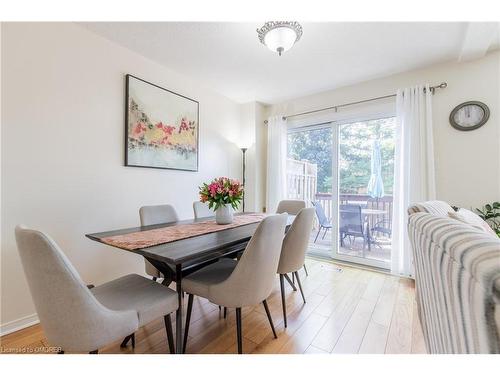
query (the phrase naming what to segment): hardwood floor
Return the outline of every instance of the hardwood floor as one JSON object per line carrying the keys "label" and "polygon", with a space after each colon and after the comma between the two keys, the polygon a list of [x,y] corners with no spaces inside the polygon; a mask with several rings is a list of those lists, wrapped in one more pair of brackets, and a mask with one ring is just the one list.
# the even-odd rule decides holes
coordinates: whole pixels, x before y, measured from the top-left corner
{"label": "hardwood floor", "polygon": [[[295,292],[287,285],[287,299],[288,327],[284,330],[278,278],[274,290],[268,302],[279,339],[274,339],[262,305],[242,309],[243,323],[243,353],[297,353],[314,354],[337,353],[426,353],[415,304],[413,281],[379,273],[308,259],[306,263],[309,271],[308,277],[301,271],[301,278],[307,303],[303,304],[299,291]],[[229,309],[227,319],[223,318],[218,306],[195,296],[187,349],[187,353],[237,353],[235,309]],[[120,348],[119,341],[100,349],[100,353],[169,353],[163,321],[159,319],[140,329],[136,334],[136,347]],[[39,324],[0,338],[3,353],[11,349],[32,349],[49,347]]]}

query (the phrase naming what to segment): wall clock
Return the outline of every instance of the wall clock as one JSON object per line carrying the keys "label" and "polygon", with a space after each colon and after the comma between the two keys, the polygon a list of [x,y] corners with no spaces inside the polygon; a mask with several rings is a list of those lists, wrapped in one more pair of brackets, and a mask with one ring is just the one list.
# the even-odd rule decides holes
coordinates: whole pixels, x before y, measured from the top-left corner
{"label": "wall clock", "polygon": [[486,123],[489,118],[490,113],[489,109],[487,105],[481,102],[477,101],[469,101],[461,104],[455,107],[450,114],[449,120],[451,125],[456,129],[462,131],[468,131],[476,129],[480,127]]}

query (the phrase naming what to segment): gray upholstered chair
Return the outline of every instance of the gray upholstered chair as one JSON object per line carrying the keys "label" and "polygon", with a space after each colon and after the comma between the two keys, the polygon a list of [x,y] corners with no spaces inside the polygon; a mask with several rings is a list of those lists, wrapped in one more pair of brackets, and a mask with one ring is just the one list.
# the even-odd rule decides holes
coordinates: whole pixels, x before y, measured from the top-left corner
{"label": "gray upholstered chair", "polygon": [[305,256],[308,246],[309,240],[309,236],[312,230],[313,223],[315,212],[315,208],[303,208],[297,215],[284,238],[277,272],[279,273],[280,280],[283,314],[285,327],[287,326],[286,307],[285,298],[284,279],[287,279],[294,290],[297,290],[286,274],[291,273],[295,275],[304,303],[306,302],[300,281],[299,275],[297,271],[304,265]]}
{"label": "gray upholstered chair", "polygon": [[[280,214],[283,213],[287,213],[291,215],[298,215],[299,211],[306,207],[306,202],[302,200],[283,200],[279,202],[276,213]],[[304,262],[303,266],[306,276],[308,276],[308,271]],[[293,282],[291,282],[293,288],[296,290]],[[307,234],[308,239],[310,234]],[[293,276],[293,281],[295,276]],[[290,282],[288,278],[286,279]]]}
{"label": "gray upholstered chair", "polygon": [[[179,220],[177,213],[174,207],[170,205],[166,204],[167,205],[161,205],[145,206],[141,207],[139,211],[141,226],[144,226],[160,224],[175,222]],[[155,282],[157,279],[162,277],[161,273],[148,261],[144,258],[145,264],[145,272],[152,277]]]}
{"label": "gray upholstered chair", "polygon": [[170,313],[178,309],[177,294],[168,288],[139,275],[131,274],[90,289],[84,283],[76,270],[55,242],[47,235],[42,232],[18,226],[15,231],[17,244],[21,260],[37,313],[45,334],[50,344],[61,348],[60,354],[65,351],[97,353],[98,349],[121,338],[131,339],[134,346],[134,332],[140,327],[160,317],[164,317],[170,351],[174,352],[173,339]]}
{"label": "gray upholstered chair", "polygon": [[210,209],[207,203],[204,203],[199,201],[195,201],[194,203],[193,201],[193,207],[194,215],[195,219],[196,219],[213,216],[215,215],[214,211]]}
{"label": "gray upholstered chair", "polygon": [[242,354],[242,334],[241,307],[251,306],[263,303],[272,330],[275,338],[277,337],[266,300],[273,290],[287,218],[287,214],[268,216],[260,223],[248,244],[240,260],[236,261],[232,259],[224,258],[219,261],[189,275],[183,281],[183,288],[189,295],[184,338],[184,352],[186,347],[194,295],[206,298],[210,301],[221,306],[236,308],[237,333],[238,353]]}
{"label": "gray upholstered chair", "polygon": [[283,200],[281,201],[280,201],[277,208],[276,213],[280,214],[285,212],[291,215],[297,215],[301,209],[305,208],[306,206],[306,202],[302,200]]}

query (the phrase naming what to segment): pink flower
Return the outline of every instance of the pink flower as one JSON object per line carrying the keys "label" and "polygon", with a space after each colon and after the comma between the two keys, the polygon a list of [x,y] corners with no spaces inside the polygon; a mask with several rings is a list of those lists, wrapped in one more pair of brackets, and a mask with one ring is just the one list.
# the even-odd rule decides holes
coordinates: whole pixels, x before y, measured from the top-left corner
{"label": "pink flower", "polygon": [[133,127],[132,132],[133,137],[137,139],[142,137],[146,130],[146,126],[143,123],[139,122]]}
{"label": "pink flower", "polygon": [[213,183],[209,185],[209,188],[210,194],[212,197],[216,195],[217,189],[217,184],[215,183]]}

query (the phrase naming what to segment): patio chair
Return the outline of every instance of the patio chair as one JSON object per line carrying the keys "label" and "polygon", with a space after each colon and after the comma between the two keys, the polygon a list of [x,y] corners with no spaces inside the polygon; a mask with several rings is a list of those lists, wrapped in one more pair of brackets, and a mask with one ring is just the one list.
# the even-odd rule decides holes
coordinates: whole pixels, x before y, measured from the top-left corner
{"label": "patio chair", "polygon": [[362,209],[360,205],[344,204],[339,207],[340,211],[339,220],[339,229],[341,246],[344,246],[344,241],[347,237],[355,239],[359,237],[363,238],[363,250],[367,244],[370,251],[370,239],[368,234],[368,230],[364,222],[362,213]]}
{"label": "patio chair", "polygon": [[330,221],[326,216],[322,206],[320,202],[318,201],[314,201],[316,202],[311,202],[312,204],[315,208],[316,215],[318,220],[319,226],[318,232],[315,238],[314,242],[315,244],[317,240],[320,233],[322,229],[326,229],[321,239],[325,239],[326,234],[332,227],[332,225]]}
{"label": "patio chair", "polygon": [[386,236],[390,238],[392,235],[391,221],[388,219],[383,219],[374,224],[375,225],[371,228],[371,232],[376,232],[381,233]]}

